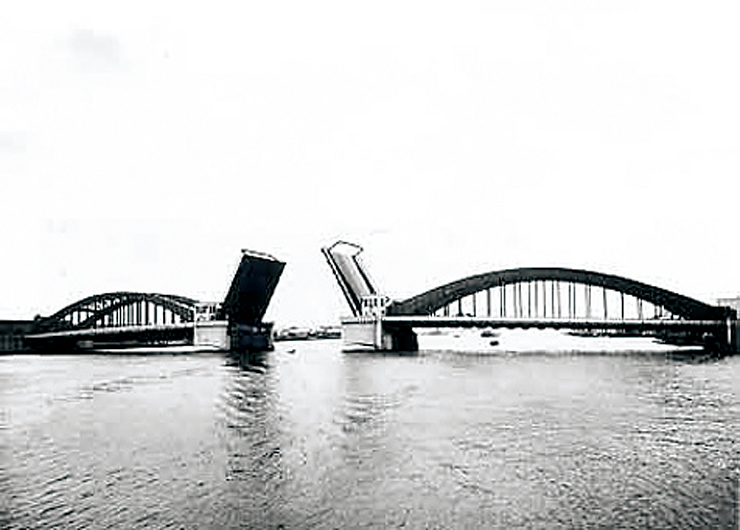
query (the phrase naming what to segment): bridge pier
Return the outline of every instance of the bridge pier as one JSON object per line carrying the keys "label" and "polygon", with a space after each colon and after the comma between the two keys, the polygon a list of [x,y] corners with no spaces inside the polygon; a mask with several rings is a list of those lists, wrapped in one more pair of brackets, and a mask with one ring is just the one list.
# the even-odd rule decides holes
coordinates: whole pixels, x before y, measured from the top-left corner
{"label": "bridge pier", "polygon": [[228,351],[231,345],[230,337],[228,331],[228,322],[221,320],[215,320],[211,321],[198,321],[194,323],[193,340],[193,345],[196,347]]}
{"label": "bridge pier", "polygon": [[706,345],[711,349],[715,349],[724,354],[736,354],[740,353],[740,320],[729,317],[725,320],[725,325],[720,327],[717,332],[713,335],[713,342]]}
{"label": "bridge pier", "polygon": [[727,322],[727,330],[728,336],[727,338],[728,348],[731,353],[736,354],[740,353],[740,321],[728,319]]}
{"label": "bridge pier", "polygon": [[343,342],[343,351],[363,351],[410,352],[418,351],[418,344],[417,335],[410,326],[386,326],[381,316],[349,317],[342,320]]}
{"label": "bridge pier", "polygon": [[392,351],[414,352],[418,351],[418,338],[412,327],[394,327],[385,330],[385,332],[391,336]]}

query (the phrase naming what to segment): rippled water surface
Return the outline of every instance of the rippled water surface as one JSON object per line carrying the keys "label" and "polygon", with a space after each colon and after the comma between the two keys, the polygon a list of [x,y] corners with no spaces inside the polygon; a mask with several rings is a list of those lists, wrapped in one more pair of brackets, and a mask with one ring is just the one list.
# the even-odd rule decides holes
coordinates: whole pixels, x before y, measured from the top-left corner
{"label": "rippled water surface", "polygon": [[0,364],[0,528],[344,528],[348,527],[459,528],[737,528],[740,358],[694,359],[663,353],[630,352],[454,351],[433,345],[416,355],[342,354],[337,341],[279,343],[275,351],[243,362],[220,354],[170,355],[2,356]]}

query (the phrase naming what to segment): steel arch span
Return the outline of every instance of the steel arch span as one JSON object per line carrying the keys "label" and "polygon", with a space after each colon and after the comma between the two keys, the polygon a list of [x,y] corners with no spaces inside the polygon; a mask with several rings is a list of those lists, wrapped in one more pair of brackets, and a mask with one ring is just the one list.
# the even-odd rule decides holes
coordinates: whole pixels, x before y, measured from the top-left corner
{"label": "steel arch span", "polygon": [[89,296],[65,307],[48,317],[41,319],[38,323],[38,331],[44,332],[138,325],[148,325],[178,321],[183,322],[193,322],[196,300],[181,296],[155,293],[125,292],[114,292]]}
{"label": "steel arch span", "polygon": [[723,307],[713,306],[692,298],[655,286],[618,276],[591,271],[565,268],[517,268],[486,273],[467,277],[438,287],[403,301],[393,303],[388,309],[387,315],[430,315],[454,302],[483,291],[495,288],[504,288],[510,285],[532,284],[538,282],[556,282],[560,284],[568,284],[599,287],[636,298],[666,310],[680,319],[693,320],[722,320],[735,317],[733,309]]}

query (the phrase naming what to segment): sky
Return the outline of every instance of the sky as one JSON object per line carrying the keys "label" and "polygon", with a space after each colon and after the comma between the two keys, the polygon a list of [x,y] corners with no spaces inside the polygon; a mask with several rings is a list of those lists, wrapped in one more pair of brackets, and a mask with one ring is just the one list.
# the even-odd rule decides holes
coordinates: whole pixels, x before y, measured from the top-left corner
{"label": "sky", "polygon": [[222,300],[244,247],[267,252],[288,263],[266,317],[281,326],[335,323],[349,311],[319,249],[341,238],[361,245],[372,276],[386,294],[399,300],[468,275],[512,267],[565,266],[621,275],[714,303],[717,298],[740,294],[737,179],[740,167],[740,69],[738,65],[740,4],[729,1],[595,1],[315,2],[31,1],[13,3],[0,18],[0,221],[4,227],[0,271],[0,320],[49,314],[87,295],[124,290],[178,294],[204,300]]}

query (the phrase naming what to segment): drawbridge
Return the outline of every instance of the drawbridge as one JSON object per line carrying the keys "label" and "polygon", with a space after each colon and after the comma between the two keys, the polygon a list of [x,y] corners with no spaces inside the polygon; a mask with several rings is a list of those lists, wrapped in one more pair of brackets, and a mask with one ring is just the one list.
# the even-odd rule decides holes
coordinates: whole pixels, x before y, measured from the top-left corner
{"label": "drawbridge", "polygon": [[698,345],[725,351],[737,351],[738,324],[736,311],[728,307],[714,306],[663,288],[615,275],[578,269],[541,267],[500,270],[459,279],[404,300],[394,301],[377,290],[360,258],[362,247],[341,241],[322,250],[353,315],[342,319],[344,350],[413,351],[419,348],[414,328],[483,328],[560,329],[586,334],[606,334],[618,336],[648,336],[668,343]]}
{"label": "drawbridge", "polygon": [[204,302],[178,295],[122,291],[92,295],[75,302],[44,318],[38,318],[24,339],[27,346],[36,351],[63,351],[87,349],[129,348],[133,347],[183,345],[206,349],[264,350],[272,348],[272,325],[261,321],[275,290],[285,264],[271,256],[260,252],[243,250],[241,259],[223,302]]}

